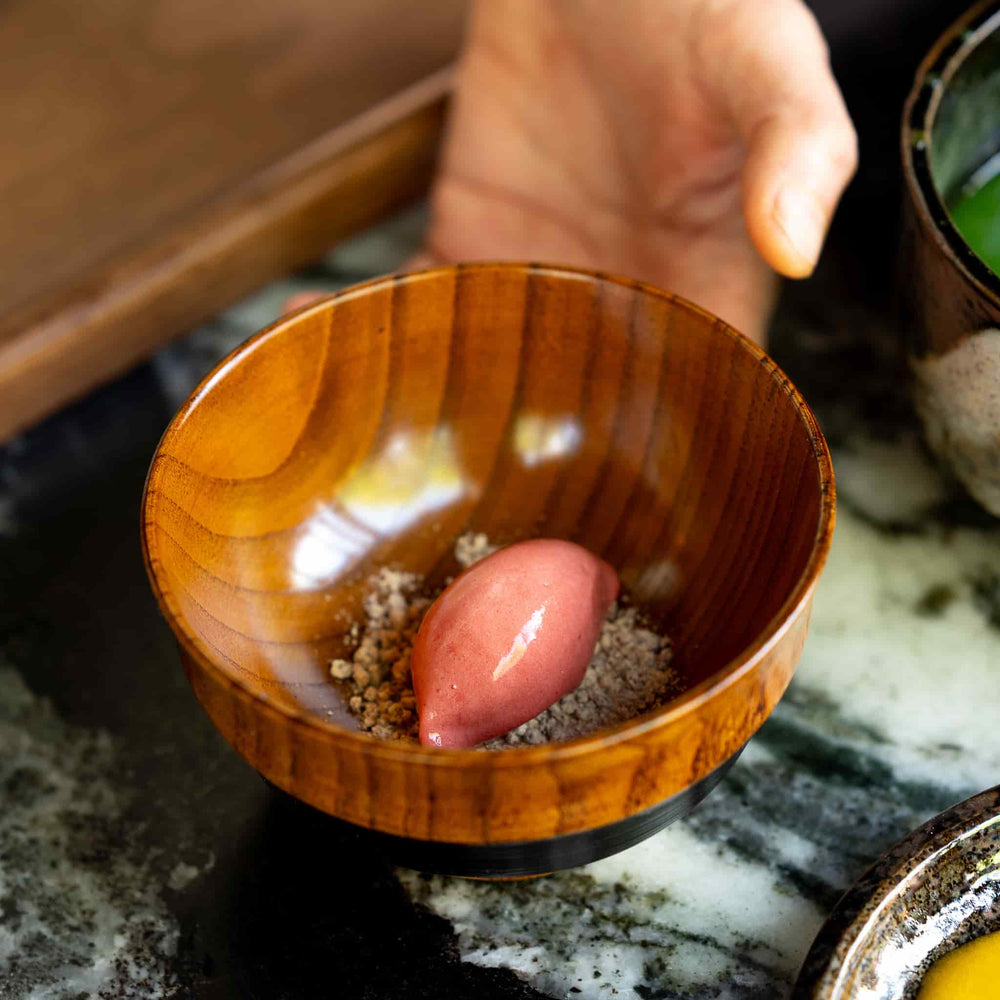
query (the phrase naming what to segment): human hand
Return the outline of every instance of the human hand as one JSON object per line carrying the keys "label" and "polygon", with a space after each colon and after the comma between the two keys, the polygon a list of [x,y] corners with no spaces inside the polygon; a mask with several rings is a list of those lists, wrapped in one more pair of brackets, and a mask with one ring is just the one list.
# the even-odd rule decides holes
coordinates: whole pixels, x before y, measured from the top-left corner
{"label": "human hand", "polygon": [[529,259],[590,266],[643,279],[694,300],[761,343],[776,291],[775,271],[793,278],[811,273],[837,202],[857,163],[855,133],[828,65],[825,42],[812,15],[800,0],[522,0],[477,0],[473,9],[440,170],[434,186],[427,250],[433,260]]}

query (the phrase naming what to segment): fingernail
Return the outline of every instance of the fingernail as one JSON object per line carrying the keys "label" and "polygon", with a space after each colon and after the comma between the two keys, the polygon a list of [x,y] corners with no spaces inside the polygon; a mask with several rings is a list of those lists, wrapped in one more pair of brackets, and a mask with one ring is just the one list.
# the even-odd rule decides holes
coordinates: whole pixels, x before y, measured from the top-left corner
{"label": "fingernail", "polygon": [[825,218],[813,196],[809,193],[801,189],[790,187],[782,190],[776,199],[774,213],[775,219],[793,248],[810,270],[814,267],[819,256],[825,233]]}

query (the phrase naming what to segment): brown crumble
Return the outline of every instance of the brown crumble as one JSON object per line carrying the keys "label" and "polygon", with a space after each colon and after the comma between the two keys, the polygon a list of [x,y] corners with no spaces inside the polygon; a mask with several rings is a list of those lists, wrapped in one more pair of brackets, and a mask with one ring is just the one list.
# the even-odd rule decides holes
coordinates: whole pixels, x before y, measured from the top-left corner
{"label": "brown crumble", "polygon": [[[670,699],[682,691],[681,680],[671,666],[672,650],[670,641],[644,626],[638,610],[622,599],[610,609],[586,673],[579,687],[521,726],[482,745],[489,750],[571,739],[625,721]],[[422,619],[433,599],[419,592],[424,580],[417,574],[382,567],[369,579],[370,589],[364,600],[364,623],[353,622],[347,634],[354,651],[350,657],[331,660],[330,674],[344,693],[349,707],[365,731],[381,739],[416,742],[418,731],[416,703],[410,677],[410,654]],[[455,541],[454,556],[464,569],[497,550],[482,533],[465,533]]]}
{"label": "brown crumble", "polygon": [[498,550],[499,546],[492,545],[486,535],[482,533],[465,533],[457,538],[454,547],[454,554],[458,563],[465,569]]}

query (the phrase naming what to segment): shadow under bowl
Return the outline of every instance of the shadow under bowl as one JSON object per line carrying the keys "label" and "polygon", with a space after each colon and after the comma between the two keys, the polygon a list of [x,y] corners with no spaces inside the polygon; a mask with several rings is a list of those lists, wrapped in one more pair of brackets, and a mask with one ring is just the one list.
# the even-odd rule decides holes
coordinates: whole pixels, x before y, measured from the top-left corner
{"label": "shadow under bowl", "polygon": [[[633,844],[687,812],[713,785],[783,694],[800,655],[815,587],[829,547],[834,518],[833,476],[828,452],[813,417],[793,386],[761,350],[720,321],[681,299],[636,282],[565,268],[515,264],[476,264],[389,277],[351,288],[279,321],[243,345],[209,375],[169,425],[151,464],[142,506],[142,537],[149,576],[196,695],[221,734],[273,785],[322,812],[375,832],[396,859],[425,870],[498,877],[527,875],[582,864]],[[456,571],[453,541],[472,529],[502,544],[537,535],[572,539],[611,562],[658,630],[671,637],[686,693],[640,718],[569,742],[498,751],[438,749],[375,739],[361,731],[327,672],[330,659],[343,655],[372,571],[386,564],[421,573],[432,587]]]}
{"label": "shadow under bowl", "polygon": [[925,974],[938,957],[983,934],[1000,931],[1000,785],[969,799],[930,820],[883,855],[842,898],[817,937],[804,965],[793,996],[797,1000],[877,1000],[884,998],[915,1000]]}

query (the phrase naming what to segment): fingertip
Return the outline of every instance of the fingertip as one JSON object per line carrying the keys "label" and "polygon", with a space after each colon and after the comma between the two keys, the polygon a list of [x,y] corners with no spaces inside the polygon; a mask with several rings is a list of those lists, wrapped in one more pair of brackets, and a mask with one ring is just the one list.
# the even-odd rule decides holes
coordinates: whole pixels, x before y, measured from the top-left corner
{"label": "fingertip", "polygon": [[837,204],[856,167],[857,155],[853,129],[848,120],[846,128],[829,123],[819,128],[810,128],[794,120],[775,119],[769,122],[754,135],[744,177],[744,213],[747,229],[758,251],[770,266],[786,277],[801,278],[809,276],[816,266]]}
{"label": "fingertip", "polygon": [[773,202],[771,217],[778,245],[774,248],[772,266],[786,277],[797,278],[808,277],[815,269],[825,238],[829,220],[826,213],[810,191],[791,185],[787,185],[779,190]]}
{"label": "fingertip", "polygon": [[772,269],[785,278],[807,278],[815,268],[824,233],[823,223],[817,223],[811,208],[801,208],[801,192],[779,190],[777,194],[753,206],[748,205],[745,210],[745,223],[752,242],[763,261]]}

